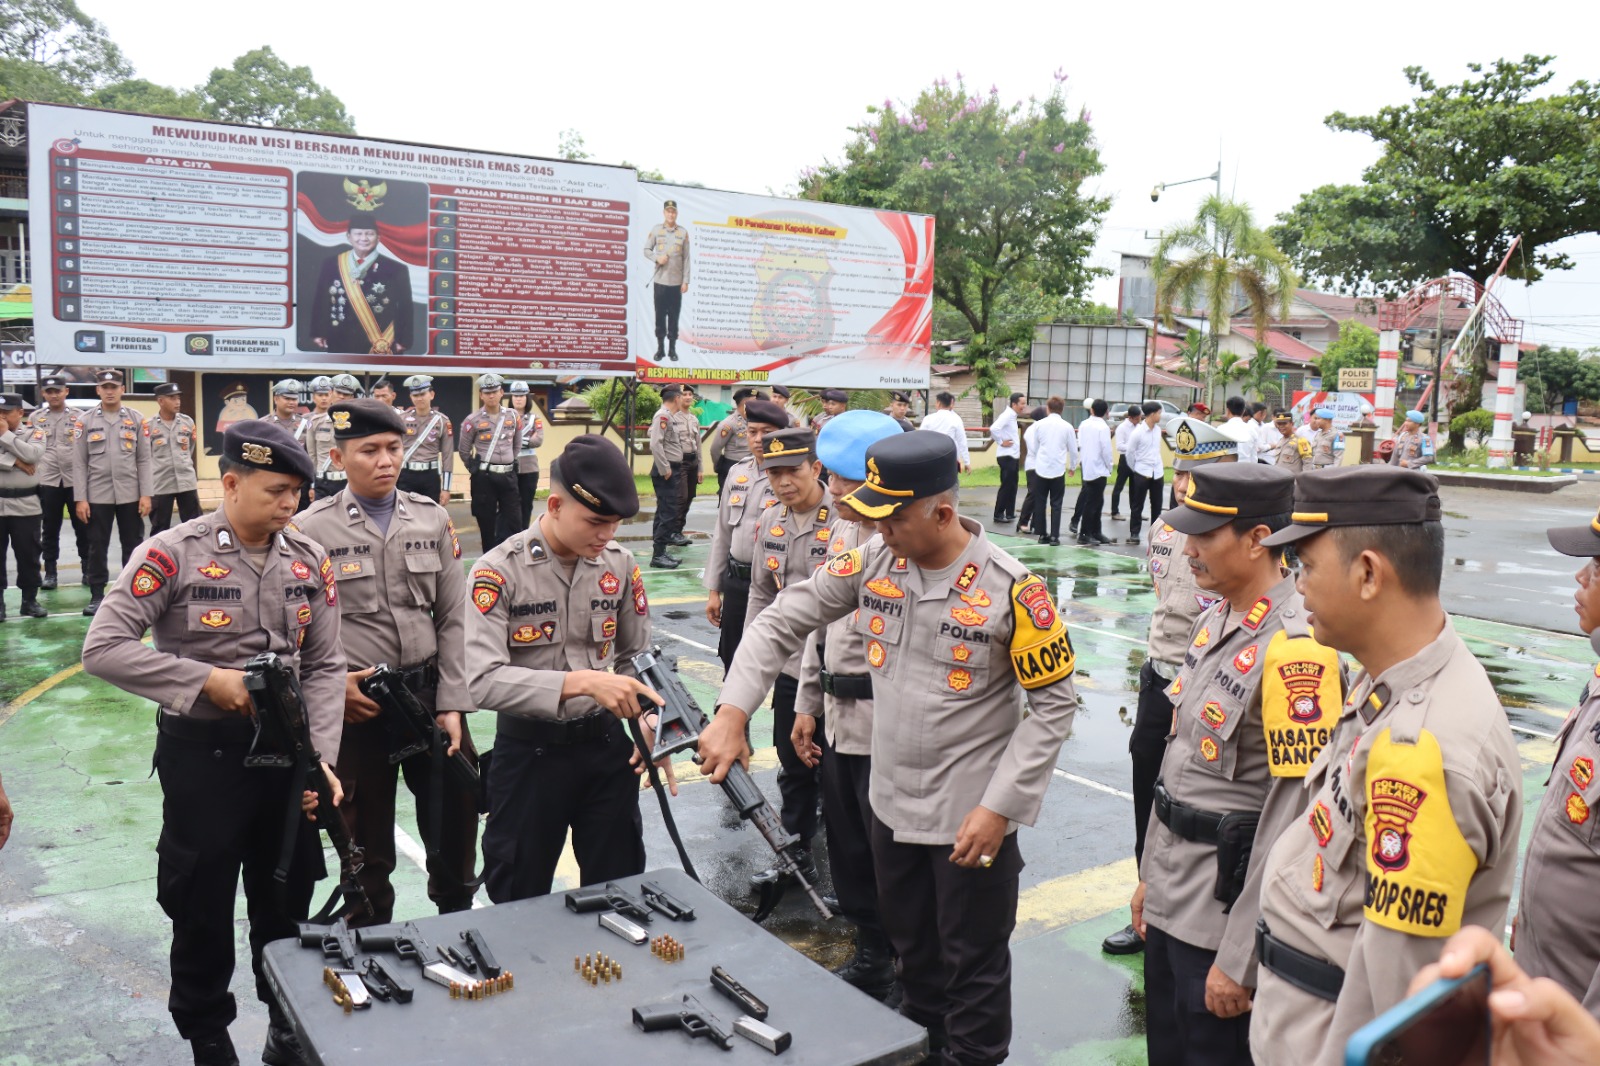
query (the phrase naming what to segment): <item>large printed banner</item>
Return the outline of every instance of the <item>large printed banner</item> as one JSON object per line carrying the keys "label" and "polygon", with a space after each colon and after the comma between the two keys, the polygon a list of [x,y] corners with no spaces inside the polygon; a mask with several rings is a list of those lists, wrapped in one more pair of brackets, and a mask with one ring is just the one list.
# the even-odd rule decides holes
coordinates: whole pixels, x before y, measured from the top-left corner
{"label": "large printed banner", "polygon": [[640,183],[632,226],[644,273],[633,291],[634,337],[641,379],[715,382],[750,381],[846,388],[927,388],[931,337],[934,221],[933,217],[662,184]]}
{"label": "large printed banner", "polygon": [[[655,380],[794,382],[816,387],[926,387],[931,334],[932,218],[641,183],[631,169],[35,104],[29,106],[30,214],[35,292],[35,339],[42,355],[58,362],[219,370],[509,371],[569,378],[633,374]],[[678,202],[675,224],[665,225],[669,199]]]}

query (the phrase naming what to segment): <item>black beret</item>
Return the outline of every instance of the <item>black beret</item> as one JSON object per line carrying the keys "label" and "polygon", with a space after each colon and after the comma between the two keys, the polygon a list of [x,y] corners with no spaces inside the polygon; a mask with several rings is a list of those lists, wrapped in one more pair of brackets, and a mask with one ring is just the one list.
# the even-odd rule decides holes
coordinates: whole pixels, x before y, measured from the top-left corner
{"label": "black beret", "polygon": [[772,390],[775,395],[781,396],[787,399],[790,395],[790,389],[784,385],[775,385]]}
{"label": "black beret", "polygon": [[640,509],[637,488],[626,460],[616,445],[595,434],[586,434],[573,439],[551,465],[550,478],[564,488],[570,497],[601,516],[614,516],[626,519],[634,517]]}
{"label": "black beret", "polygon": [[313,464],[308,454],[289,432],[276,424],[257,419],[232,422],[224,432],[223,456],[231,462],[249,468],[292,475],[308,481],[314,477]]}
{"label": "black beret", "polygon": [[819,395],[820,399],[826,401],[847,403],[849,399],[849,395],[846,391],[839,389],[823,389]]}
{"label": "black beret", "polygon": [[732,398],[732,402],[736,404],[741,401],[746,400],[759,395],[758,390],[748,387],[744,387],[734,391]]}
{"label": "black beret", "polygon": [[394,407],[381,401],[368,399],[335,402],[328,409],[336,440],[347,440],[391,432],[404,436],[406,427],[402,417]]}
{"label": "black beret", "polygon": [[152,391],[155,396],[176,395],[181,395],[182,391],[179,385],[173,382],[167,382],[155,386]]}
{"label": "black beret", "polygon": [[659,395],[663,400],[672,399],[678,397],[683,391],[681,386],[677,384],[669,384],[661,389]]}
{"label": "black beret", "polygon": [[899,391],[891,391],[890,395],[892,401],[910,404],[910,398],[907,393]]}
{"label": "black beret", "polygon": [[770,401],[760,400],[753,400],[746,403],[745,410],[746,423],[755,423],[780,429],[790,428],[790,419],[782,407]]}
{"label": "black beret", "polygon": [[841,500],[872,521],[887,517],[914,500],[935,496],[958,485],[959,464],[954,440],[942,433],[926,431],[916,431],[885,438],[867,447],[867,481]]}

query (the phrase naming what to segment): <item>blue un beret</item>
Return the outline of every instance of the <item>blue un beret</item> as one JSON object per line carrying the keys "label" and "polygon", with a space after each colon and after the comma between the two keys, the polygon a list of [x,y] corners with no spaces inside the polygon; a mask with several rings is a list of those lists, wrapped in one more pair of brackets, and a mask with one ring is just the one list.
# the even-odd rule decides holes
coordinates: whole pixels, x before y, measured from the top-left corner
{"label": "blue un beret", "polygon": [[1426,416],[1423,412],[1416,410],[1411,410],[1406,412],[1405,416],[1406,420],[1420,425],[1426,422]]}
{"label": "blue un beret", "polygon": [[854,410],[845,412],[827,421],[817,439],[817,456],[828,470],[848,480],[865,481],[867,476],[866,455],[868,447],[880,440],[900,434],[904,430],[895,419],[879,412],[866,410]]}

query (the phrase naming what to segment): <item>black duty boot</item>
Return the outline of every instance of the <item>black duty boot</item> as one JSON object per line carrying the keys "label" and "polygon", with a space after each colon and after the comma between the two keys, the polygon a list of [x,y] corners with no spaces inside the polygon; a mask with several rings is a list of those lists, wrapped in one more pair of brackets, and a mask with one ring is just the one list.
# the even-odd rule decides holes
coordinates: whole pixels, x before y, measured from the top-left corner
{"label": "black duty boot", "polygon": [[189,1040],[195,1066],[239,1066],[239,1060],[227,1030],[218,1033]]}
{"label": "black duty boot", "polygon": [[44,590],[55,590],[58,586],[58,578],[56,566],[52,563],[46,563],[40,588]]}
{"label": "black duty boot", "polygon": [[668,554],[664,545],[657,547],[649,564],[652,568],[673,569],[681,565],[680,560]]}
{"label": "black duty boot", "polygon": [[657,343],[653,358],[658,362],[664,359],[665,356],[662,337],[658,336]]}
{"label": "black duty boot", "polygon": [[3,599],[0,599],[0,622],[5,621],[7,616]]}
{"label": "black duty boot", "polygon": [[1125,928],[1107,936],[1102,942],[1102,951],[1107,954],[1118,955],[1127,955],[1141,953],[1144,949],[1144,941],[1131,924]]}
{"label": "black duty boot", "polygon": [[694,541],[680,533],[674,535],[668,543],[672,546],[677,546],[681,547],[693,545]]}
{"label": "black duty boot", "polygon": [[294,1031],[286,1022],[270,1021],[262,1054],[262,1062],[271,1066],[308,1066],[303,1048]]}
{"label": "black duty boot", "polygon": [[24,617],[43,618],[48,616],[48,611],[37,602],[36,598],[26,596],[21,603],[21,613]]}
{"label": "black duty boot", "polygon": [[881,929],[859,928],[856,935],[856,954],[847,964],[833,971],[840,978],[877,999],[884,1000],[893,992],[897,981],[894,952],[888,939]]}
{"label": "black duty boot", "polygon": [[673,338],[668,341],[667,359],[674,361],[678,361],[678,355],[676,351],[676,338]]}
{"label": "black duty boot", "polygon": [[83,616],[94,616],[104,600],[104,585],[91,586],[91,600],[82,610]]}
{"label": "black duty boot", "polygon": [[[810,848],[801,848],[795,855],[800,874],[815,888],[818,881],[818,873]],[[793,878],[782,871],[775,865],[750,876],[751,884],[758,887],[776,883],[792,883]]]}

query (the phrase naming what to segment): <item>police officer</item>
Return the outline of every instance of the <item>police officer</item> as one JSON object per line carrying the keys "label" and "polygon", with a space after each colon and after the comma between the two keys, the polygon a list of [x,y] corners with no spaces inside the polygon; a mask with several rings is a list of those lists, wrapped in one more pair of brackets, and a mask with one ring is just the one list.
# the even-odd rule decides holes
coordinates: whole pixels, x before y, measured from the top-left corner
{"label": "police officer", "polygon": [[[546,510],[532,526],[486,554],[472,568],[467,630],[467,672],[475,705],[498,712],[493,768],[488,785],[489,818],[483,839],[485,887],[494,903],[548,894],[569,827],[583,885],[601,883],[644,871],[645,856],[634,766],[638,756],[621,720],[640,716],[640,697],[663,701],[631,674],[631,658],[651,645],[649,609],[642,577],[631,553],[612,539],[620,523],[638,513],[638,497],[627,461],[616,446],[594,434],[571,441],[552,465]],[[645,716],[647,745],[652,743],[655,714]]]}
{"label": "police officer", "polygon": [[[1245,884],[1254,842],[1264,848],[1298,811],[1298,784],[1320,752],[1343,694],[1338,656],[1313,639],[1305,607],[1276,551],[1261,540],[1290,523],[1294,480],[1291,474],[1244,460],[1194,469],[1183,504],[1165,512],[1165,524],[1186,536],[1183,555],[1199,586],[1222,599],[1195,622],[1178,676],[1169,690],[1174,707],[1169,740],[1154,789],[1154,806],[1132,906],[1135,927],[1144,935],[1148,1058],[1152,1066],[1249,1062],[1249,988],[1255,984],[1254,942],[1259,894]],[[1236,445],[1249,430],[1241,423],[1225,426]],[[1184,418],[1176,433],[1189,431]]]}
{"label": "police officer", "polygon": [[244,768],[254,732],[242,666],[257,653],[272,651],[298,672],[314,746],[320,754],[338,804],[341,792],[330,767],[338,760],[346,668],[331,563],[322,548],[290,525],[301,483],[312,475],[309,458],[285,430],[263,420],[245,420],[225,429],[220,463],[223,502],[217,511],[169,529],[138,546],[137,565],[126,566],[88,631],[82,654],[85,672],[159,705],[155,761],[164,796],[156,885],[157,900],[172,923],[172,985],[167,1007],[199,1066],[237,1066],[227,1029],[237,1013],[229,985],[234,966],[235,898],[242,872],[257,995],[269,1008],[264,1063],[301,1064],[304,1055],[262,972],[261,953],[267,942],[296,935],[296,921],[306,918],[314,883],[324,872],[317,830],[300,822],[293,842],[285,847],[284,802],[295,794],[294,768]]}
{"label": "police officer", "polygon": [[1411,469],[1418,469],[1435,461],[1435,457],[1427,448],[1423,428],[1427,416],[1421,411],[1411,410],[1405,413],[1405,421],[1394,441],[1394,447],[1389,460],[1390,465]]}
{"label": "police officer", "polygon": [[484,550],[488,551],[515,533],[520,512],[516,474],[516,461],[522,424],[516,412],[502,405],[504,379],[497,373],[482,375],[479,385],[481,407],[463,421],[457,445],[471,472],[471,511],[478,525]]}
{"label": "police officer", "polygon": [[[322,405],[307,417],[307,427],[302,437],[313,463],[315,474],[313,488],[315,497],[330,496],[342,490],[345,478],[342,470],[335,469],[332,461],[333,427],[326,410],[334,401],[352,399],[360,395],[360,385],[352,374],[343,373],[330,378],[314,379],[312,383],[314,401]],[[328,384],[325,402],[316,390],[318,379]]]}
{"label": "police officer", "polygon": [[449,503],[455,451],[455,432],[449,417],[432,406],[435,396],[432,376],[412,374],[403,381],[413,405],[402,412],[405,429],[403,460],[397,487],[401,492],[418,492],[443,506]]}
{"label": "police officer", "polygon": [[[826,560],[831,539],[830,522],[833,509],[817,461],[815,436],[810,430],[789,428],[765,435],[762,444],[762,467],[780,504],[768,510],[756,530],[753,567],[745,625],[747,630],[783,589],[807,581]],[[816,831],[819,790],[817,766],[798,757],[793,741],[796,699],[801,671],[801,647],[793,648],[772,686],[773,742],[781,765],[778,780],[784,829],[799,839],[803,850],[796,858],[808,883],[816,881],[816,870],[810,855],[810,840]],[[779,881],[783,875],[775,865],[752,876],[752,883],[759,885]]]}
{"label": "police officer", "polygon": [[848,410],[849,394],[843,389],[824,389],[818,394],[823,409],[822,413],[812,418],[812,427],[814,431],[820,433],[821,429],[833,418]]}
{"label": "police officer", "polygon": [[1274,417],[1274,426],[1280,435],[1280,439],[1273,452],[1276,464],[1297,475],[1306,469],[1310,459],[1312,448],[1311,441],[1296,433],[1292,417],[1287,411],[1279,410]]}
{"label": "police officer", "polygon": [[42,515],[42,551],[44,572],[40,588],[47,590],[57,589],[60,529],[64,510],[71,524],[80,561],[88,558],[87,524],[78,518],[73,503],[72,429],[76,419],[76,413],[66,406],[67,382],[65,377],[49,376],[40,380],[45,406],[35,410],[28,420],[30,427],[45,430],[45,451],[36,470]]}
{"label": "police officer", "polygon": [[[1220,594],[1199,588],[1184,552],[1187,536],[1166,523],[1152,524],[1146,545],[1147,563],[1157,601],[1150,620],[1145,661],[1140,669],[1137,709],[1128,745],[1131,758],[1136,862],[1142,862],[1154,791],[1172,721],[1172,701],[1168,693],[1183,664],[1197,617],[1220,600]],[[1176,416],[1168,421],[1174,456],[1173,493],[1180,506],[1187,495],[1193,471],[1208,464],[1237,462],[1237,443],[1218,428],[1191,416]],[[1131,924],[1103,940],[1102,950],[1111,954],[1134,954],[1144,949],[1143,936]]]}
{"label": "police officer", "polygon": [[122,564],[126,566],[145,529],[142,517],[150,512],[153,489],[148,430],[141,415],[122,404],[123,378],[119,370],[101,370],[96,376],[100,405],[78,415],[73,426],[73,482],[74,510],[79,520],[88,526],[88,551],[83,560],[84,580],[92,595],[82,614],[92,616],[102,603],[108,578],[108,554],[112,527],[115,522],[122,551]]}
{"label": "police officer", "polygon": [[518,441],[517,460],[517,478],[520,509],[520,528],[526,528],[531,520],[533,505],[539,482],[539,467],[537,449],[544,442],[544,424],[534,407],[529,384],[521,380],[510,382],[508,392],[511,406],[522,420]]}
{"label": "police officer", "polygon": [[686,477],[685,440],[679,418],[682,390],[679,385],[669,384],[660,391],[662,405],[651,422],[648,439],[652,458],[651,478],[656,500],[656,509],[652,527],[653,550],[650,565],[654,568],[674,569],[679,565],[679,560],[669,554],[667,548],[681,533],[681,514],[685,500],[683,482]]}
{"label": "police officer", "polygon": [[775,385],[772,390],[772,401],[783,408],[789,420],[789,426],[795,428],[804,428],[806,423],[801,414],[788,407],[792,391],[786,385]]}
{"label": "police officer", "polygon": [[[825,834],[831,875],[841,914],[855,925],[855,954],[834,973],[876,998],[897,1005],[895,956],[878,915],[876,880],[872,866],[869,786],[873,705],[871,672],[865,636],[841,618],[807,640],[800,671],[791,744],[806,766],[827,765],[820,783]],[[857,410],[833,418],[817,438],[818,459],[831,473],[827,489],[834,506],[827,551],[834,555],[856,548],[876,535],[876,525],[849,508],[839,508],[836,502],[866,482],[866,449],[879,440],[904,432],[895,420],[882,413]]]}
{"label": "police officer", "polygon": [[[9,541],[17,568],[17,584],[22,594],[21,613],[28,617],[45,617],[48,613],[37,601],[40,578],[40,507],[37,491],[37,469],[47,450],[46,429],[24,425],[23,418],[27,405],[18,393],[0,393],[0,591],[5,585],[5,545]],[[3,598],[0,598],[0,622],[5,618]]]}
{"label": "police officer", "polygon": [[1333,427],[1334,409],[1324,407],[1315,410],[1313,425],[1312,448],[1308,463],[1310,469],[1319,469],[1336,464],[1338,459],[1335,453],[1335,444],[1339,436]]}
{"label": "police officer", "polygon": [[[1591,1014],[1600,1014],[1600,928],[1596,924],[1592,888],[1600,871],[1600,841],[1594,837],[1592,823],[1599,817],[1600,796],[1595,768],[1600,756],[1600,670],[1597,666],[1574,711],[1569,713],[1556,740],[1556,753],[1526,852],[1513,943],[1517,963],[1532,977],[1549,977],[1579,1000]],[[1546,530],[1548,541],[1559,553],[1584,560],[1575,577],[1578,588],[1575,596],[1579,625],[1600,652],[1600,521],[1598,517],[1592,524]]]}
{"label": "police officer", "polygon": [[747,447],[753,455],[731,466],[719,499],[719,506],[702,583],[708,592],[706,613],[709,624],[719,629],[718,654],[726,670],[730,668],[745,627],[756,535],[768,509],[778,501],[758,462],[765,435],[788,427],[788,417],[780,406],[763,400],[748,400],[745,405]]}
{"label": "police officer", "polygon": [[745,435],[745,403],[758,395],[757,390],[747,387],[735,390],[733,395],[734,411],[720,422],[711,437],[709,453],[718,484],[718,495],[722,492],[729,468],[749,456],[749,450]]}
{"label": "police officer", "polygon": [[684,384],[679,398],[678,427],[683,439],[683,450],[685,466],[683,484],[684,506],[679,514],[675,534],[668,542],[675,546],[688,546],[693,543],[683,532],[691,505],[703,478],[702,457],[702,439],[698,417],[693,409],[698,398],[692,385]]}
{"label": "police officer", "polygon": [[[305,387],[295,378],[285,378],[276,383],[271,392],[272,412],[263,420],[284,428],[301,447],[310,452],[310,439],[308,435],[309,420],[299,412],[300,396]],[[300,509],[304,510],[311,503],[313,486],[305,483],[301,490]],[[329,477],[343,478],[342,472],[330,472]],[[333,486],[328,494],[338,489]]]}
{"label": "police officer", "polygon": [[1350,1034],[1405,997],[1412,975],[1437,957],[1443,940],[1464,925],[1503,929],[1513,879],[1522,808],[1522,764],[1499,700],[1483,668],[1456,633],[1438,599],[1444,544],[1436,481],[1426,473],[1374,464],[1307,472],[1296,480],[1294,524],[1263,542],[1270,547],[1293,545],[1301,566],[1300,586],[1321,642],[1353,656],[1362,666],[1323,757],[1303,780],[1298,816],[1272,845],[1260,877],[1262,924],[1257,938],[1261,970],[1253,1011],[1251,1046],[1257,1063],[1326,1066],[1342,1063]]}
{"label": "police officer", "polygon": [[908,432],[916,428],[909,418],[910,404],[910,395],[900,391],[890,391],[890,404],[883,412],[896,420],[904,431]]}
{"label": "police officer", "polygon": [[[879,539],[834,557],[814,579],[792,587],[750,627],[699,747],[704,769],[716,783],[746,751],[745,724],[787,658],[811,631],[847,615],[865,639],[874,692],[871,793],[872,845],[881,921],[902,961],[903,1014],[928,1027],[932,1047],[954,1062],[993,1063],[1006,1059],[1011,1035],[1009,937],[1015,926],[1021,856],[1012,830],[1037,818],[1056,758],[1077,709],[1072,646],[1045,582],[988,540],[980,524],[957,514],[958,481],[954,440],[916,431],[881,440],[867,449],[867,483],[840,501],[878,524]],[[1024,689],[1032,710],[1022,715]]]}
{"label": "police officer", "polygon": [[395,894],[390,878],[395,866],[395,797],[399,770],[416,800],[418,827],[428,851],[429,896],[441,914],[470,908],[475,887],[477,799],[434,773],[433,755],[424,751],[394,765],[388,757],[394,746],[377,705],[360,691],[358,683],[380,663],[395,667],[450,740],[446,757],[463,748],[475,759],[463,713],[471,711],[465,669],[464,632],[467,603],[458,539],[447,512],[430,495],[395,490],[403,459],[406,424],[396,409],[375,399],[339,402],[330,408],[339,462],[348,474],[347,488],[334,496],[322,498],[295,520],[301,531],[327,549],[337,585],[342,637],[350,671],[344,694],[344,726],[337,771],[347,796],[341,808],[355,841],[366,853],[359,877],[375,912],[362,923],[383,924],[392,919]]}
{"label": "police officer", "polygon": [[663,205],[663,222],[653,227],[647,235],[642,254],[654,265],[652,278],[656,341],[655,360],[677,360],[676,343],[679,332],[679,319],[683,296],[688,290],[690,278],[690,243],[688,230],[677,225],[677,205],[675,200],[667,200]]}
{"label": "police officer", "polygon": [[319,375],[312,378],[306,384],[312,396],[313,409],[307,416],[308,422],[317,415],[325,415],[334,398],[331,377],[324,375]]}
{"label": "police officer", "polygon": [[385,376],[373,384],[369,392],[371,398],[388,406],[393,406],[396,399],[396,394],[393,383]]}
{"label": "police officer", "polygon": [[153,487],[150,529],[152,536],[169,528],[175,503],[181,522],[199,517],[202,512],[199,500],[197,467],[198,437],[196,426],[192,418],[181,412],[182,392],[177,383],[167,382],[153,388],[158,404],[158,417],[147,421],[150,432],[151,465],[153,472]]}

